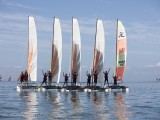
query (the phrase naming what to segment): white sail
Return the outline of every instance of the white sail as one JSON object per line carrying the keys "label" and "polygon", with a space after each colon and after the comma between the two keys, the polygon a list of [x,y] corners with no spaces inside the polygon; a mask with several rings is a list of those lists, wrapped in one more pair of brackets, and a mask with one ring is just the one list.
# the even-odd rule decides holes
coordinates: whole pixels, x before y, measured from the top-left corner
{"label": "white sail", "polygon": [[72,23],[72,52],[71,67],[71,76],[72,74],[72,73],[77,72],[78,76],[77,77],[77,81],[80,82],[81,80],[81,42],[80,31],[78,21],[77,19],[73,18]]}
{"label": "white sail", "polygon": [[28,71],[29,79],[32,81],[37,81],[37,38],[36,27],[34,17],[29,16],[29,35],[28,50]]}
{"label": "white sail", "polygon": [[52,55],[51,64],[51,68],[52,78],[54,81],[55,82],[59,83],[60,79],[61,68],[62,54],[62,36],[61,29],[60,20],[58,18],[54,18],[54,25],[53,32],[52,47]]}
{"label": "white sail", "polygon": [[92,70],[93,68],[93,72],[95,72],[95,70],[98,74],[98,80],[96,81],[101,82],[102,82],[103,78],[103,74],[104,58],[105,42],[105,40],[104,29],[102,20],[97,20],[96,31],[95,41],[94,52],[93,66]]}

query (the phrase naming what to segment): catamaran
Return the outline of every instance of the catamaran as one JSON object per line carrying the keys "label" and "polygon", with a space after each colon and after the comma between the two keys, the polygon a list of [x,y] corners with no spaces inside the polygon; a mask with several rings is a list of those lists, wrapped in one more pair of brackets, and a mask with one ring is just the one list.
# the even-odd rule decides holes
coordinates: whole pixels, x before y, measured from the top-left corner
{"label": "catamaran", "polygon": [[[126,35],[125,28],[120,20],[117,20],[117,27],[116,42],[116,64],[114,76],[116,76],[116,80],[118,80],[114,82],[118,83],[116,82],[120,83],[118,84],[122,83],[123,78],[126,66],[127,50],[127,40]],[[118,89],[127,91],[130,89],[127,87],[118,85],[114,85],[110,87],[113,89]]]}
{"label": "catamaran", "polygon": [[[59,85],[60,79],[61,70],[62,54],[62,36],[61,27],[60,20],[58,18],[54,17],[53,30],[52,46],[51,61],[51,65],[50,69],[51,75],[51,80],[49,80],[49,84],[50,85],[41,87],[43,92],[44,91],[47,89],[47,90],[52,89],[60,89]],[[56,84],[55,83],[57,84],[52,86],[52,83]]]}
{"label": "catamaran", "polygon": [[[94,90],[96,91],[100,89],[102,87],[98,86],[94,86],[97,84],[97,82],[101,82],[102,84],[103,80],[103,73],[104,59],[105,43],[105,36],[104,32],[103,21],[98,19],[97,18],[96,27],[95,40],[94,47],[93,58],[93,62],[91,66],[92,70],[93,71],[91,71],[94,77],[92,77],[92,86],[88,87],[85,87],[87,88],[83,90],[86,92],[91,92],[89,91]],[[96,81],[95,80],[95,75],[93,74],[97,74],[97,78],[98,77]],[[94,83],[95,85],[93,85],[93,81]]]}
{"label": "catamaran", "polygon": [[[29,17],[29,28],[28,26],[29,30],[28,35],[29,35],[28,44],[28,71],[27,69],[28,73],[28,76],[29,80],[35,82],[36,84],[37,80],[37,35],[35,22],[34,17],[30,16]],[[19,86],[21,85],[17,86],[17,90],[23,89],[27,89],[31,87],[32,86]]]}
{"label": "catamaran", "polygon": [[[67,87],[67,89],[72,90],[78,90],[76,89],[80,88],[81,80],[81,41],[80,32],[78,20],[76,18],[72,18],[72,44],[71,59],[71,83],[72,85]],[[76,76],[76,80],[74,80],[75,78]],[[78,83],[80,84],[77,84]]]}

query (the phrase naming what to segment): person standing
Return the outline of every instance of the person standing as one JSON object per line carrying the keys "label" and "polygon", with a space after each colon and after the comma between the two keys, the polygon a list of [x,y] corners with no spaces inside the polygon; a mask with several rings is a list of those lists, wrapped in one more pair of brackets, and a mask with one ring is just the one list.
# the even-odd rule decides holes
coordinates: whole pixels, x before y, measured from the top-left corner
{"label": "person standing", "polygon": [[76,83],[77,77],[78,75],[76,71],[73,73],[73,85],[77,86],[76,85]]}
{"label": "person standing", "polygon": [[52,74],[49,70],[48,72],[48,86],[51,86],[52,84]]}
{"label": "person standing", "polygon": [[103,72],[104,74],[105,81],[104,82],[104,87],[106,83],[106,81],[109,87],[108,77],[108,73],[109,75],[110,67],[108,71]]}
{"label": "person standing", "polygon": [[87,70],[86,74],[88,78],[87,79],[87,86],[90,86],[91,79],[91,75],[90,72],[89,74]]}
{"label": "person standing", "polygon": [[23,82],[24,76],[23,71],[22,71],[18,79],[20,82],[22,87],[23,84]]}
{"label": "person standing", "polygon": [[41,86],[42,86],[44,82],[47,87],[47,73],[45,72],[44,74],[43,72],[42,70],[43,76],[43,83],[42,81]]}
{"label": "person standing", "polygon": [[115,75],[113,76],[114,84],[116,87],[117,85],[117,76]]}
{"label": "person standing", "polygon": [[0,75],[0,82],[2,78],[2,75]]}
{"label": "person standing", "polygon": [[25,70],[24,77],[24,81],[26,86],[28,86],[28,74],[27,70]]}
{"label": "person standing", "polygon": [[65,76],[63,71],[64,81],[63,88],[66,83],[66,86],[68,86],[68,82],[70,75],[69,73],[69,77],[66,72]]}
{"label": "person standing", "polygon": [[96,70],[92,75],[94,76],[94,86],[98,85],[97,84],[98,74]]}

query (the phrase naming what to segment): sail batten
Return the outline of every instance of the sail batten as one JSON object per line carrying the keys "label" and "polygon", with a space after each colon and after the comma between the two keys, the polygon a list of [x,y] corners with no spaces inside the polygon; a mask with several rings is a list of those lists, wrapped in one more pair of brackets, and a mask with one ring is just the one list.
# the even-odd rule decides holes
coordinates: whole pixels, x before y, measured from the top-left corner
{"label": "sail batten", "polygon": [[29,33],[28,48],[28,71],[29,79],[32,81],[37,81],[37,35],[35,22],[34,17],[30,16],[29,17]]}
{"label": "sail batten", "polygon": [[61,28],[60,21],[59,19],[55,17],[54,20],[53,34],[52,45],[52,51],[51,64],[51,68],[52,80],[54,80],[54,82],[59,83],[60,79],[61,68],[62,54],[62,37]]}
{"label": "sail batten", "polygon": [[81,82],[81,41],[80,32],[78,20],[75,18],[73,18],[72,21],[72,51],[71,66],[71,75],[75,72],[78,74],[77,79],[78,82]]}
{"label": "sail batten", "polygon": [[127,41],[125,29],[121,21],[119,20],[117,20],[117,30],[116,45],[116,65],[115,74],[117,77],[117,81],[121,81],[123,79],[124,73],[126,67],[126,63],[127,49]]}
{"label": "sail batten", "polygon": [[102,20],[97,20],[96,29],[95,42],[94,49],[93,64],[92,69],[94,73],[96,71],[98,74],[98,82],[102,82],[103,78],[103,74],[104,58],[104,54],[105,44],[105,40],[104,29]]}

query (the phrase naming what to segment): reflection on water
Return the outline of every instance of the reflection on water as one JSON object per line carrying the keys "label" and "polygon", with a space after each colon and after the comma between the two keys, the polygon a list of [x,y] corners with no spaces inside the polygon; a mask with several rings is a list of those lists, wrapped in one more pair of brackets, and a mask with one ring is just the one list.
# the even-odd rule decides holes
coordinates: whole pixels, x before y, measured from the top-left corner
{"label": "reflection on water", "polygon": [[116,92],[114,93],[115,103],[115,116],[116,116],[118,120],[128,120],[128,114],[129,112],[127,110],[127,106],[124,99],[123,98],[123,94],[120,92]]}
{"label": "reflection on water", "polygon": [[107,111],[109,111],[108,106],[108,105],[105,100],[105,97],[109,95],[106,94],[101,92],[93,92],[92,95],[92,101],[94,109],[94,114],[95,112],[94,117],[95,119],[98,120],[108,120],[110,115],[109,114]]}
{"label": "reflection on water", "polygon": [[38,113],[37,106],[38,105],[37,98],[37,93],[36,92],[32,92],[23,91],[19,93],[21,94],[19,95],[23,98],[23,102],[27,104],[26,107],[26,108],[24,112],[24,116],[22,116],[26,118],[26,120],[31,120],[36,119],[36,114]]}
{"label": "reflection on water", "polygon": [[145,119],[154,120],[159,120],[160,118],[159,116],[160,110],[159,104],[160,100],[160,84],[154,83],[128,83],[128,85],[132,90],[128,94],[121,92],[117,93],[111,92],[107,93],[103,92],[92,92],[88,93],[82,92],[71,92],[47,91],[46,92],[42,91],[36,92],[32,91],[17,93],[15,86],[17,85],[17,82],[6,82],[1,81],[0,88],[0,120],[24,120],[28,119],[37,120],[78,120],[78,119],[83,120],[147,120]]}

